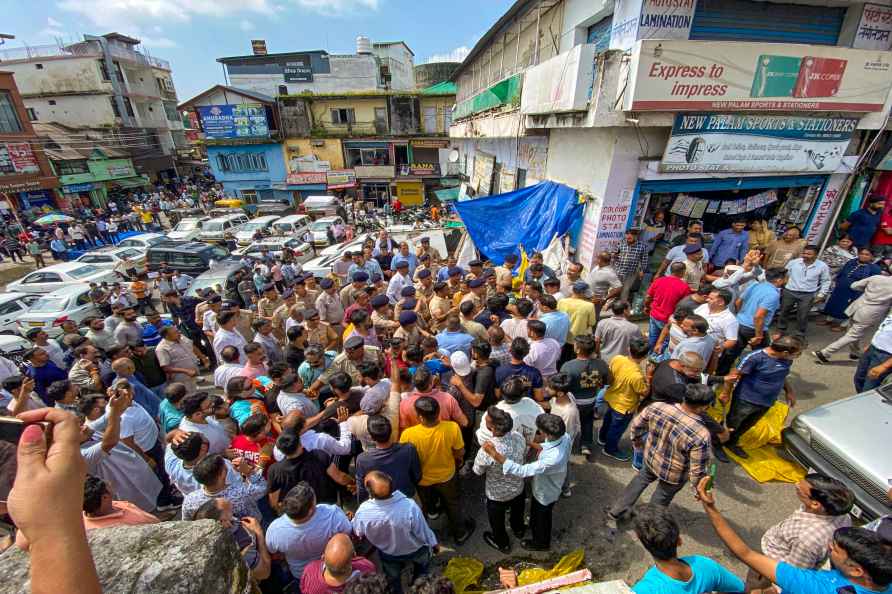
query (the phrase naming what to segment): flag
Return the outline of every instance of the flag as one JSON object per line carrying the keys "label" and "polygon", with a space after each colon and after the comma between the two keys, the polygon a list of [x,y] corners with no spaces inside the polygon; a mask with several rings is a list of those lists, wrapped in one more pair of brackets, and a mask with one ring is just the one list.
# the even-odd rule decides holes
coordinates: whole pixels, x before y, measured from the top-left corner
{"label": "flag", "polygon": [[529,266],[529,260],[525,250],[522,245],[519,246],[521,259],[512,282],[512,287],[515,289],[521,288],[526,271]]}

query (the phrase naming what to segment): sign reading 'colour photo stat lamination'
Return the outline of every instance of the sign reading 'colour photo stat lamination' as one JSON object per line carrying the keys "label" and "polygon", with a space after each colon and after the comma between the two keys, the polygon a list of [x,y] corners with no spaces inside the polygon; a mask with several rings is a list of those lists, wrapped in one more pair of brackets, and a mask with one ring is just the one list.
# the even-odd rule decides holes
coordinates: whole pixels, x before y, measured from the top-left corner
{"label": "sign reading 'colour photo stat lamination'", "polygon": [[638,41],[631,59],[632,78],[624,97],[624,110],[629,111],[747,111],[835,111],[868,112],[881,111],[892,82],[892,53],[881,51],[858,50],[840,47],[786,44],[763,44],[728,42],[663,40]]}
{"label": "sign reading 'colour photo stat lamination'", "polygon": [[677,114],[660,169],[669,172],[817,172],[832,173],[839,166],[851,137],[857,126],[858,118],[834,117],[809,117],[727,114]]}

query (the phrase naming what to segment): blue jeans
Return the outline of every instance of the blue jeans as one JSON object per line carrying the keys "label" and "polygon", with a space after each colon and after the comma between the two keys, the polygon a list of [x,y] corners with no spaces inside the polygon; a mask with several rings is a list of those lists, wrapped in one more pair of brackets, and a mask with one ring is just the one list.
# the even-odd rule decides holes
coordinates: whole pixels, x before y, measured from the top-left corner
{"label": "blue jeans", "polygon": [[618,448],[621,437],[633,418],[634,413],[630,412],[625,414],[620,413],[608,406],[599,431],[599,440],[604,443],[604,451],[611,454],[619,454]]}
{"label": "blue jeans", "polygon": [[412,584],[417,578],[429,573],[431,558],[431,549],[427,546],[423,546],[414,552],[404,555],[392,556],[379,551],[382,567],[390,585],[390,592],[397,594],[401,594],[403,590],[401,580],[402,569],[408,564],[412,565],[412,575],[409,583]]}
{"label": "blue jeans", "polygon": [[867,376],[870,369],[887,361],[892,355],[891,353],[878,349],[871,344],[865,353],[860,358],[854,377],[854,384],[857,392],[861,392],[873,389],[880,385],[890,372],[888,371],[882,374],[876,379],[872,379]]}
{"label": "blue jeans", "polygon": [[648,342],[649,350],[653,350],[662,331],[667,322],[662,322],[654,319],[653,317],[649,317]]}

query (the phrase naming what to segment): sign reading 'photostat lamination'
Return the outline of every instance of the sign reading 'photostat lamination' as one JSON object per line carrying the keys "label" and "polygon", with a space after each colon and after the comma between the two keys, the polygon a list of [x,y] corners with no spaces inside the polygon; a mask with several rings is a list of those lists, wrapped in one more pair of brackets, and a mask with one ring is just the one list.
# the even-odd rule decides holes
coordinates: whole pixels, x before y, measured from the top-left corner
{"label": "sign reading 'photostat lamination'", "polygon": [[660,167],[661,171],[674,172],[818,172],[831,173],[838,168],[859,118],[843,117],[805,117],[789,116],[693,113],[677,115]]}

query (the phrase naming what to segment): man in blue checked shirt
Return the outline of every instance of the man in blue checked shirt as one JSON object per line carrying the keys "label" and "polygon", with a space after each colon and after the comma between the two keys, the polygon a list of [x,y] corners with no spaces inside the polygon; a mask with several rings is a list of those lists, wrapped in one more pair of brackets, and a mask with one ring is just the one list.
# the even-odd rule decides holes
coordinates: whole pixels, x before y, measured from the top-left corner
{"label": "man in blue checked shirt", "polygon": [[746,224],[745,221],[739,219],[732,222],[731,227],[720,232],[715,237],[712,246],[712,257],[711,262],[715,268],[722,268],[730,260],[734,260],[737,264],[741,263],[748,250],[749,244],[749,238],[748,233],[745,229]]}
{"label": "man in blue checked shirt", "polygon": [[623,282],[620,300],[629,301],[629,296],[636,281],[642,279],[648,264],[648,253],[646,244],[638,241],[639,229],[628,229],[625,234],[625,240],[618,246],[617,250],[613,255],[613,266],[618,278]]}

